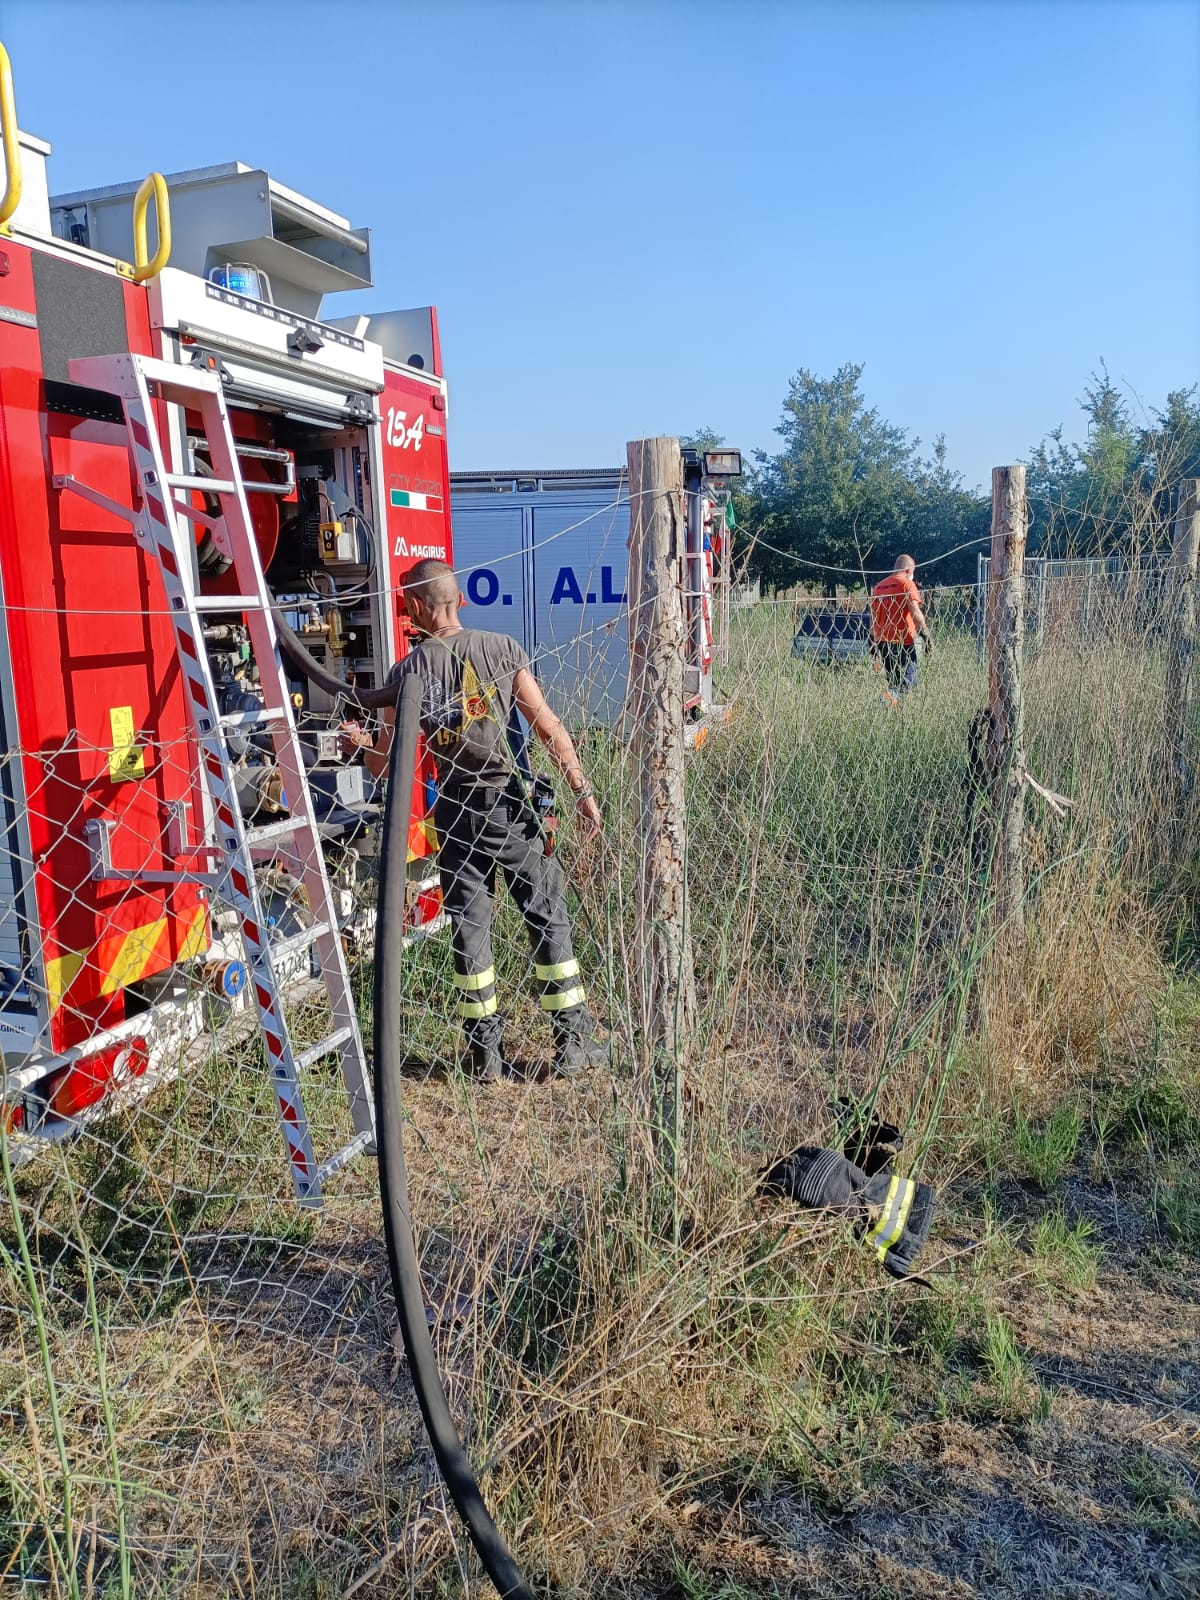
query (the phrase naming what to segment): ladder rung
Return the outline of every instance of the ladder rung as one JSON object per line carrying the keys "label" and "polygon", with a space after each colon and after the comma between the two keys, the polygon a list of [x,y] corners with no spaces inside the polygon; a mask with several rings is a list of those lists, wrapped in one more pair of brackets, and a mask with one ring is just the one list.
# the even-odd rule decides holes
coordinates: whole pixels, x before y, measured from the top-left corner
{"label": "ladder rung", "polygon": [[161,359],[136,354],[131,357],[102,356],[73,358],[69,365],[71,381],[134,399],[138,396],[136,372],[149,384],[163,385],[163,399],[171,401],[173,391],[186,395],[188,404],[192,403],[198,393],[219,394],[222,390],[222,381],[217,373],[204,368],[183,366]]}
{"label": "ladder rung", "polygon": [[318,1167],[318,1179],[322,1184],[347,1164],[356,1156],[365,1151],[373,1151],[375,1147],[375,1136],[369,1132],[363,1132],[356,1135],[348,1144]]}
{"label": "ladder rung", "polygon": [[330,924],[326,922],[317,922],[310,926],[273,944],[270,948],[273,959],[285,958],[310,946],[330,930]]}
{"label": "ladder rung", "polygon": [[283,838],[295,833],[305,826],[305,819],[288,817],[268,824],[246,828],[246,842],[250,849],[278,838]]}
{"label": "ladder rung", "polygon": [[353,1030],[347,1026],[336,1030],[321,1041],[296,1055],[295,1066],[297,1073],[302,1072],[318,1060],[334,1051],[353,1036]]}
{"label": "ladder rung", "polygon": [[289,714],[287,709],[276,707],[222,715],[219,719],[220,726],[232,729],[286,722]]}
{"label": "ladder rung", "polygon": [[194,602],[197,611],[237,611],[265,609],[264,598],[257,596],[233,595],[197,595]]}
{"label": "ladder rung", "polygon": [[167,484],[173,489],[181,489],[201,492],[213,495],[230,494],[237,492],[237,485],[229,480],[221,480],[201,475],[168,473],[165,476]]}

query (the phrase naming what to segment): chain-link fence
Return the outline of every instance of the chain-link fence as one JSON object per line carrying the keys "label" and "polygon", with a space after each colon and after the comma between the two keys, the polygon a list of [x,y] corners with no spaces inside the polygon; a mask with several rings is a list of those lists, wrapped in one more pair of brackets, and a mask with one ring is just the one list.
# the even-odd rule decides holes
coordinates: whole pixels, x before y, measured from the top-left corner
{"label": "chain-link fence", "polygon": [[[518,913],[500,898],[492,978],[511,1073],[481,1086],[461,1069],[461,973],[439,924],[406,950],[403,983],[411,1198],[433,1331],[450,1399],[489,1500],[533,1579],[592,1593],[649,1562],[690,1493],[794,1409],[830,1303],[879,1288],[833,1227],[769,1233],[749,1197],[764,1161],[827,1130],[837,1097],[877,1098],[909,1131],[913,1168],[944,1182],[982,1125],[1016,1097],[1036,1105],[1117,1031],[1140,1039],[1140,941],[1195,852],[1195,797],[1175,769],[1168,669],[1177,585],[1168,574],[1061,573],[1041,579],[1025,651],[1027,939],[1017,955],[995,960],[988,798],[977,773],[972,730],[989,688],[980,590],[934,589],[926,607],[935,648],[907,679],[872,654],[864,600],[774,599],[735,606],[709,734],[688,763],[688,886],[700,1019],[683,1111],[684,1151],[664,1235],[637,1072],[638,783],[625,724],[583,726],[577,742],[606,817],[603,837],[586,843],[564,805],[557,841],[587,1004],[611,1038],[611,1066],[571,1080],[553,1075],[552,1010]],[[6,1073],[0,1112],[0,1578],[18,1594],[304,1596],[467,1592],[474,1570],[437,1479],[397,1343],[373,1160],[363,1155],[327,1182],[320,1211],[295,1204],[274,1095],[241,981],[236,927],[217,900],[145,878],[163,869],[161,808],[194,786],[195,745],[130,730],[125,744],[5,750],[1,935]],[[374,830],[326,829],[364,1026],[370,1037]],[[345,1143],[351,1122],[335,1066],[306,1073],[304,1101],[320,1149]],[[260,861],[260,890],[280,937],[303,930],[308,912],[284,855]],[[327,1032],[308,953],[284,975],[298,1040]],[[115,783],[138,785],[157,823],[90,830]],[[429,858],[415,849],[408,876],[414,923],[434,890]],[[609,675],[601,629],[574,692]],[[256,815],[282,801],[252,773]],[[763,1388],[766,1347],[784,1387]]]}

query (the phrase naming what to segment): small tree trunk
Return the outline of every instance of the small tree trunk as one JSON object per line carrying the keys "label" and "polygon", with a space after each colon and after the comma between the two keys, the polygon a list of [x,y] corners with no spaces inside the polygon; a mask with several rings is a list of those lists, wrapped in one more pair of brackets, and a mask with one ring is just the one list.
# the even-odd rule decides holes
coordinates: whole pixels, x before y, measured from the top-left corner
{"label": "small tree trunk", "polygon": [[683,666],[687,647],[682,592],[686,551],[681,454],[676,438],[655,438],[627,444],[631,513],[629,543],[629,646],[632,747],[638,765],[640,789],[640,900],[636,925],[634,990],[642,1027],[644,1088],[653,1107],[656,1129],[669,1145],[668,1162],[674,1171],[679,1142],[680,1074],[694,1028],[696,1006],[686,879],[687,844],[684,783]]}
{"label": "small tree trunk", "polygon": [[1018,943],[1024,933],[1024,864],[1023,855],[1025,767],[1023,714],[1024,562],[1028,523],[1024,465],[993,469],[993,503],[989,581],[987,591],[987,634],[989,683],[987,761],[995,826],[993,864],[996,912],[1002,944]]}

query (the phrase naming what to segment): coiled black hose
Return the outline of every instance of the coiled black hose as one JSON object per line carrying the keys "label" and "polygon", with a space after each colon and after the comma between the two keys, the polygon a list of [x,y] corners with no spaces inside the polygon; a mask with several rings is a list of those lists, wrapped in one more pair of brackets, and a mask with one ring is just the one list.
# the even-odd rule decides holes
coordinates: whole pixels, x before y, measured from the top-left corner
{"label": "coiled black hose", "polygon": [[427,1432],[442,1476],[490,1580],[504,1600],[532,1600],[532,1595],[488,1511],[451,1415],[429,1334],[410,1211],[404,1150],[401,1093],[401,983],[409,813],[414,779],[421,699],[420,679],[410,673],[402,678],[398,697],[395,735],[391,750],[381,845],[379,899],[375,939],[374,990],[375,1097],[381,1200],[391,1276],[408,1363]]}

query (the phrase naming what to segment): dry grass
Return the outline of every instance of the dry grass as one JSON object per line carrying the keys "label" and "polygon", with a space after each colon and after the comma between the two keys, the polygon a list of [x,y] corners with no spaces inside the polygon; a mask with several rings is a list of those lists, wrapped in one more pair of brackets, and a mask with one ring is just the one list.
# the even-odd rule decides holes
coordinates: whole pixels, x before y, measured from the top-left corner
{"label": "dry grass", "polygon": [[[414,951],[407,967],[412,1065],[405,1087],[412,1194],[435,1337],[452,1404],[502,1523],[540,1592],[735,1600],[746,1594],[1073,1596],[1189,1593],[1196,1510],[1195,1260],[1200,1248],[1200,1005],[1159,955],[1179,917],[1181,878],[1166,876],[1154,754],[1161,715],[1161,659],[1152,642],[1095,653],[1049,639],[1029,675],[1030,763],[1040,780],[1078,801],[1065,822],[1031,808],[1031,891],[1026,944],[1002,963],[989,934],[988,891],[962,845],[966,732],[983,678],[971,639],[947,634],[918,703],[887,711],[869,674],[814,672],[788,660],[789,618],[766,607],[742,620],[735,722],[690,769],[691,877],[704,1018],[688,1086],[685,1162],[675,1189],[655,1169],[644,1101],[628,1069],[630,932],[636,912],[629,770],[619,749],[593,750],[611,816],[608,854],[572,861],[583,957],[619,1044],[616,1070],[583,1083],[468,1087],[454,1071],[443,944]],[[244,1048],[12,1177],[0,1269],[0,1569],[16,1594],[329,1597],[475,1593],[474,1565],[444,1505],[394,1336],[373,1173],[362,1165],[343,1175],[319,1221],[292,1208],[258,1060]],[[894,1286],[839,1227],[754,1200],[757,1169],[796,1142],[832,1138],[835,1095],[873,1096],[908,1128],[907,1161],[943,1195],[921,1282]],[[524,991],[524,942],[506,915],[498,964],[506,1000]],[[545,1054],[531,1006],[518,999],[509,1029],[514,1050],[536,1064]],[[343,1116],[335,1084],[312,1084],[323,1138]]]}

